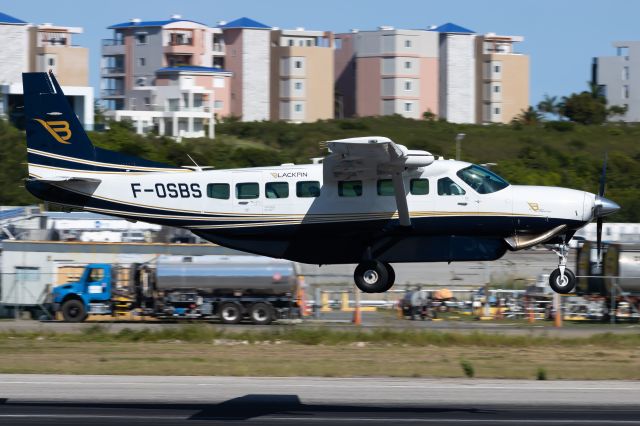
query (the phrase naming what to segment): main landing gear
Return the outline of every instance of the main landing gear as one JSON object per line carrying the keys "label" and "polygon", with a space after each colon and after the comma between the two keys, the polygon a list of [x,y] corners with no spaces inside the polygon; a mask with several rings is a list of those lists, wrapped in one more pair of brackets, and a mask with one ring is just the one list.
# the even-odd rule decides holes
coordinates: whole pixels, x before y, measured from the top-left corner
{"label": "main landing gear", "polygon": [[558,268],[551,273],[549,277],[549,282],[550,286],[556,293],[563,294],[570,293],[575,288],[576,282],[576,276],[571,270],[566,267],[569,248],[565,242],[557,246],[557,249],[552,249],[559,257],[558,264]]}
{"label": "main landing gear", "polygon": [[395,273],[390,264],[381,262],[376,260],[370,260],[359,263],[354,272],[354,280],[357,287],[364,293],[380,293],[385,292],[393,286],[395,279]]}

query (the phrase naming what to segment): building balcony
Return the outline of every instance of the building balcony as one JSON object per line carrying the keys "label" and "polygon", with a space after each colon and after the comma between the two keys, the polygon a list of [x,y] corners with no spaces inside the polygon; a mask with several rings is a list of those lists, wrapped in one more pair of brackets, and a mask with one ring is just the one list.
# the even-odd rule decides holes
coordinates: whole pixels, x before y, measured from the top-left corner
{"label": "building balcony", "polygon": [[103,67],[101,70],[101,74],[104,75],[124,74],[125,72],[124,66],[114,66],[110,67]]}
{"label": "building balcony", "polygon": [[196,50],[197,50],[193,44],[173,44],[169,43],[168,45],[164,46],[164,53],[169,54],[174,54],[191,55],[197,53]]}
{"label": "building balcony", "polygon": [[124,89],[120,88],[116,89],[102,89],[101,92],[101,97],[104,98],[123,97],[124,95]]}
{"label": "building balcony", "polygon": [[106,56],[121,55],[125,55],[125,49],[124,40],[120,39],[102,39],[102,55]]}

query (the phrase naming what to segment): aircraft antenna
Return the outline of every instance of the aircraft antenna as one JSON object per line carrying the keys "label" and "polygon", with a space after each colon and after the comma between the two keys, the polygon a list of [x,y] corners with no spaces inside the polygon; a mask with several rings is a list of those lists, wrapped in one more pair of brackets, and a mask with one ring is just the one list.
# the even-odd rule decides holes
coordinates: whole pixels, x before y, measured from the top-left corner
{"label": "aircraft antenna", "polygon": [[202,171],[203,170],[202,167],[199,166],[191,156],[187,153],[186,155],[187,155],[189,159],[193,162],[196,167],[196,168],[198,171]]}

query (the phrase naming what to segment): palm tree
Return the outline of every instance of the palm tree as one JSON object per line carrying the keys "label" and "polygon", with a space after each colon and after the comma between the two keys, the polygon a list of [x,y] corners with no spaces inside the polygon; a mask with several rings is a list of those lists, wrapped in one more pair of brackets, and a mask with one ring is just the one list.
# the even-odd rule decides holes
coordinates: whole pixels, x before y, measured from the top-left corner
{"label": "palm tree", "polygon": [[546,114],[559,115],[559,108],[560,104],[559,104],[557,96],[550,96],[546,93],[543,100],[538,103],[537,108],[540,113]]}
{"label": "palm tree", "polygon": [[512,121],[524,125],[529,125],[531,126],[539,124],[542,121],[543,117],[533,106],[529,106],[527,110],[521,110],[521,113],[515,117]]}

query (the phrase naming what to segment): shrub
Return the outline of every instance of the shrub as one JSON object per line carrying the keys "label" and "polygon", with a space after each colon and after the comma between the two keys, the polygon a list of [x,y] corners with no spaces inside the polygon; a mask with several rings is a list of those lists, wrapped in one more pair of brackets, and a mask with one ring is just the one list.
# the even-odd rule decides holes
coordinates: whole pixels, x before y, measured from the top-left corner
{"label": "shrub", "polygon": [[473,366],[469,361],[465,360],[460,360],[460,364],[466,377],[471,378],[473,378],[475,374],[475,371]]}

